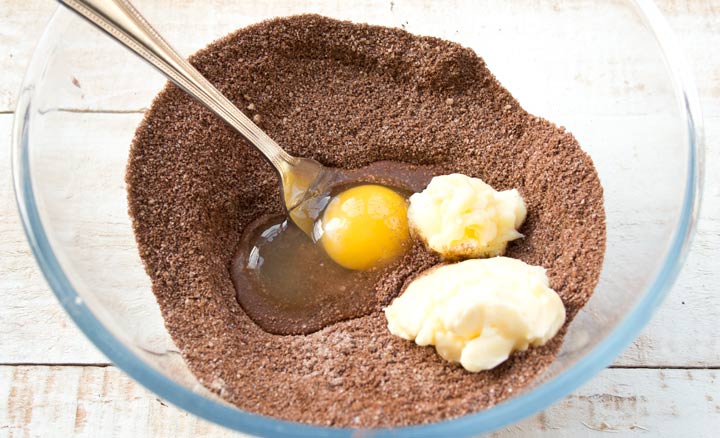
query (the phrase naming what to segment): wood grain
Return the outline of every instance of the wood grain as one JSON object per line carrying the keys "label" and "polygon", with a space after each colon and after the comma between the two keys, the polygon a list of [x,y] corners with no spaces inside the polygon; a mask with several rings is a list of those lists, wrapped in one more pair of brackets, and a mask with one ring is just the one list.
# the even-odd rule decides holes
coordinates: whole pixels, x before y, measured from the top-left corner
{"label": "wood grain", "polygon": [[[292,2],[267,2],[263,0],[248,0],[240,2],[190,0],[163,2],[138,0],[138,7],[181,53],[191,54],[206,43],[254,21],[272,16],[281,7],[281,14],[290,14],[308,10],[348,18],[358,9],[371,10],[367,5],[383,5],[375,18],[377,22],[392,26],[409,25],[424,13],[424,2],[405,0],[364,0],[352,3],[355,9],[332,2],[316,2],[310,8],[297,6]],[[82,88],[73,107],[96,111],[109,110],[118,111],[139,110],[147,106],[149,100],[164,82],[162,78],[126,51],[97,33],[91,26],[78,22],[83,41],[67,47],[61,54],[72,59],[78,68],[67,72],[67,82],[76,80]],[[675,31],[682,36],[682,46],[691,60],[700,60],[694,66],[703,103],[708,114],[720,114],[720,57],[706,57],[707,47],[720,47],[720,19],[717,2],[697,0],[691,1],[665,1],[658,2]],[[0,18],[12,25],[0,27],[0,66],[4,79],[0,85],[0,112],[10,112],[14,110],[18,90],[29,59],[45,24],[55,7],[55,3],[43,0],[15,1],[5,0]],[[495,58],[507,59],[505,44],[515,44],[511,39],[515,33],[530,32],[563,38],[569,35],[552,35],[553,25],[534,29],[518,28],[510,8],[534,7],[537,11],[537,24],[552,19],[558,12],[573,13],[563,10],[562,2],[550,3],[526,1],[508,3],[501,0],[489,0],[483,3],[486,19],[507,32],[506,41],[488,39],[481,28],[461,42],[479,48],[491,67]],[[608,108],[614,108],[618,100],[634,95],[644,99],[641,88],[653,86],[653,72],[662,66],[647,64],[649,71],[639,77],[624,77],[630,82],[606,96],[595,96],[593,107],[602,107],[604,97]],[[525,76],[515,75],[514,70],[524,71],[534,60],[518,60],[518,65],[508,64],[508,68],[495,72],[526,106],[534,84]],[[554,52],[543,46],[541,56],[554,58],[542,61],[543,68],[555,68],[554,73],[562,76],[566,70],[563,56],[588,57],[588,63],[597,62],[586,49],[572,54]],[[589,82],[604,80],[589,70],[566,79],[576,90]],[[437,34],[452,37],[452,23],[438,23]],[[106,66],[114,66],[121,73],[108,82]],[[614,60],[618,67],[615,73],[619,75],[629,74],[621,65],[629,60]],[[603,23],[604,28],[596,30],[612,38],[614,33]],[[93,100],[94,95],[106,96],[101,102]],[[186,11],[193,11],[193,21],[188,20]],[[593,34],[588,34],[588,44],[592,44]],[[527,38],[516,43],[527,44]],[[633,59],[636,64],[644,60]],[[191,24],[192,32],[186,30]]]}
{"label": "wood grain", "polygon": [[[499,0],[476,3],[487,20],[505,32],[505,38],[498,40],[478,26],[460,42],[477,48],[506,86],[533,112],[533,99],[542,100],[548,93],[538,94],[533,91],[543,84],[532,83],[532,76],[518,74],[536,66],[551,70],[553,74],[564,79],[575,91],[564,98],[570,102],[576,93],[579,99],[572,105],[585,111],[612,112],[619,100],[626,100],[625,105],[639,105],[648,99],[641,91],[663,79],[658,73],[663,67],[646,58],[620,59],[597,57],[582,44],[576,53],[553,51],[551,47],[538,47],[538,58],[526,60],[507,57],[515,45],[545,43],[539,35],[546,35],[549,41],[565,38],[581,38],[591,46],[597,31],[617,40],[617,45],[628,44],[612,27],[612,20],[599,21],[599,27],[584,35],[562,35],[562,26],[542,25],[566,14],[580,14],[581,8],[556,3],[525,1],[517,2],[517,8],[533,7],[536,11],[535,28],[519,27],[507,3]],[[307,8],[293,2],[250,0],[240,2],[184,0],[180,3],[138,0],[138,7],[181,53],[192,53],[207,43],[240,27],[275,14],[287,15],[304,11],[312,11],[351,19],[355,10],[371,11],[370,5],[383,5],[374,18],[378,23],[394,26],[407,25],[411,31],[413,19],[424,14],[427,1],[397,0],[364,0],[352,3],[352,8],[333,2],[311,2]],[[76,81],[80,88],[71,108],[96,111],[132,111],[144,108],[164,81],[158,74],[85,23],[79,21],[74,24],[79,37],[62,50],[62,54],[74,60],[63,81]],[[683,36],[682,45],[688,57],[702,61],[694,65],[705,108],[711,114],[720,114],[720,59],[706,56],[707,48],[720,46],[720,14],[716,13],[718,2],[684,1],[659,1],[674,29]],[[41,0],[3,2],[3,16],[13,25],[0,27],[0,47],[10,53],[0,58],[0,67],[8,79],[0,83],[0,112],[12,112],[20,82],[44,24],[52,12],[55,3]],[[624,79],[619,84],[594,95],[591,106],[576,90],[591,89],[611,79],[597,73],[607,69],[607,61],[613,62],[612,73]],[[585,64],[599,67],[570,75],[566,57],[585,59]],[[437,22],[436,34],[456,38],[453,22]],[[107,68],[119,70],[122,74],[107,80]],[[636,75],[622,66],[629,62],[635,63]],[[577,0],[576,4],[587,7],[588,0]],[[192,18],[188,18],[187,10],[198,11]],[[92,99],[96,96],[112,96],[99,101]],[[457,8],[464,1],[473,0],[453,0]],[[544,114],[556,120],[555,114]],[[471,16],[461,20],[474,20]]]}
{"label": "wood grain", "polygon": [[[4,305],[0,307],[0,438],[40,436],[241,436],[205,422],[162,402],[112,366],[105,366],[109,361],[91,345],[68,318],[48,288],[31,255],[17,217],[10,183],[9,154],[10,130],[18,87],[37,40],[56,3],[47,0],[9,1],[0,2],[0,66],[4,74],[0,86],[0,146],[0,205],[0,290]],[[613,365],[620,368],[605,370],[577,392],[541,414],[490,436],[511,437],[640,436],[716,436],[720,421],[720,398],[718,376],[720,365],[720,339],[715,335],[720,317],[720,272],[717,261],[720,244],[720,175],[714,170],[720,168],[720,53],[711,48],[720,47],[720,1],[687,0],[658,0],[693,66],[706,116],[707,164],[704,203],[692,249],[680,278],[653,321]],[[138,1],[140,8],[183,53],[192,53],[204,43],[268,13],[269,2],[250,0],[243,2],[184,0],[158,2]],[[77,108],[90,111],[140,111],[164,81],[155,75],[142,90],[129,91],[128,82],[108,84],[103,70],[87,68],[75,78],[83,89],[78,96],[117,92],[110,105],[101,107],[90,98],[79,98]],[[208,15],[188,33],[184,8],[200,11]],[[137,121],[138,114],[98,114],[113,119],[109,127]],[[71,48],[86,57],[98,41],[92,37],[85,44]],[[408,1],[387,1],[387,7],[409,10],[414,6]],[[139,62],[120,65],[127,73],[145,71]],[[106,59],[129,59],[121,49],[114,48]],[[99,364],[104,366],[60,366],[55,364]],[[125,145],[130,139],[120,136],[116,141]],[[629,84],[629,91],[641,84]]]}
{"label": "wood grain", "polygon": [[[243,436],[210,424],[160,400],[114,367],[4,366],[0,368],[0,404],[0,432],[0,437],[17,438],[34,436],[43,437],[87,437],[110,436],[118,437],[191,438],[199,436],[228,437]],[[716,370],[661,370],[607,369],[581,389],[542,413],[489,436],[495,438],[569,438],[610,434],[615,437],[633,436],[713,438],[720,423],[720,372]]]}
{"label": "wood grain", "polygon": [[165,403],[114,367],[40,366],[2,366],[0,370],[0,437],[14,438],[29,437],[97,437],[105,436],[122,437],[185,437],[210,436],[219,437],[242,436],[200,420],[188,413]]}
{"label": "wood grain", "polygon": [[85,338],[61,308],[56,298],[49,289],[36,264],[25,238],[15,205],[11,182],[9,149],[12,115],[0,115],[0,133],[3,145],[0,149],[0,220],[0,253],[2,257],[2,265],[0,273],[0,289],[5,305],[0,306],[0,363],[26,362],[31,363],[107,363],[107,359]]}

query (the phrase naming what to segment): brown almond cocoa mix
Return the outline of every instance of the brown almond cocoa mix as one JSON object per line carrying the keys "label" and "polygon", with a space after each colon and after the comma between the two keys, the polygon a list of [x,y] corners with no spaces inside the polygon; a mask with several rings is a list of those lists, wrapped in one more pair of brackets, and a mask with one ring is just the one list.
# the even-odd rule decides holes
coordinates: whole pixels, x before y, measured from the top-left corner
{"label": "brown almond cocoa mix", "polygon": [[[129,207],[140,252],[169,331],[192,371],[204,385],[241,409],[283,419],[328,426],[361,427],[409,425],[444,420],[485,409],[521,391],[549,366],[561,346],[563,330],[545,346],[518,353],[493,370],[473,374],[439,358],[432,347],[421,347],[389,334],[382,309],[413,276],[437,263],[439,259],[418,244],[376,284],[376,309],[364,317],[338,322],[308,335],[272,335],[259,328],[239,306],[230,276],[230,266],[245,227],[260,216],[282,214],[277,178],[272,168],[235,131],[171,84],[159,94],[136,132],[127,170]],[[330,167],[359,168],[383,159],[432,166],[437,174],[456,172],[483,179],[498,190],[518,188],[527,203],[528,217],[521,230],[526,238],[511,242],[506,255],[547,269],[550,282],[567,307],[567,325],[590,296],[599,278],[605,246],[605,221],[602,189],[592,162],[569,132],[524,111],[472,50],[437,38],[414,36],[402,30],[343,22],[310,14],[268,21],[234,32],[194,55],[190,62],[286,150],[298,156],[311,157]]]}

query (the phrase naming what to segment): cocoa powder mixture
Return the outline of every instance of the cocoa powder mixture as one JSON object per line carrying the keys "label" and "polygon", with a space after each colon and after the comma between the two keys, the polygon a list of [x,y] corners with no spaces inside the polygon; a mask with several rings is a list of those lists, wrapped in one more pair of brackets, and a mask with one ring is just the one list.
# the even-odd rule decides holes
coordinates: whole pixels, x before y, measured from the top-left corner
{"label": "cocoa powder mixture", "polygon": [[[169,331],[192,370],[203,384],[243,410],[294,421],[333,426],[364,427],[418,424],[447,419],[482,410],[517,393],[550,365],[562,342],[562,332],[545,346],[516,354],[494,370],[472,374],[439,358],[432,347],[422,347],[390,335],[382,309],[411,277],[439,261],[418,244],[376,285],[377,309],[367,316],[340,322],[308,335],[279,336],[265,333],[247,316],[237,301],[228,270],[244,227],[261,215],[282,213],[277,180],[272,168],[228,126],[170,84],[158,96],[139,127],[132,146],[127,175],[129,203],[139,249]],[[290,153],[316,159],[328,166],[358,168],[383,159],[435,166],[437,173],[458,172],[481,178],[499,190],[518,188],[527,203],[528,217],[520,231],[527,237],[511,243],[507,255],[547,269],[552,287],[561,295],[568,312],[568,323],[589,298],[597,282],[606,245],[602,189],[592,162],[569,132],[524,111],[472,50],[439,39],[415,36],[401,30],[342,22],[312,15],[271,20],[241,30],[214,43],[192,57],[192,63]]]}

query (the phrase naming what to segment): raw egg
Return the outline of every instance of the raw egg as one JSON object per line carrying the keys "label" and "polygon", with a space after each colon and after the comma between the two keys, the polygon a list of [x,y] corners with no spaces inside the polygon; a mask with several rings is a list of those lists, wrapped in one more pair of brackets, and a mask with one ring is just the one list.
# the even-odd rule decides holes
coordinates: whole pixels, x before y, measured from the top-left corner
{"label": "raw egg", "polygon": [[369,184],[350,188],[340,193],[331,200],[323,214],[320,242],[330,258],[343,267],[354,270],[365,270],[385,265],[400,256],[405,250],[409,240],[407,216],[407,200],[397,192],[385,186]]}

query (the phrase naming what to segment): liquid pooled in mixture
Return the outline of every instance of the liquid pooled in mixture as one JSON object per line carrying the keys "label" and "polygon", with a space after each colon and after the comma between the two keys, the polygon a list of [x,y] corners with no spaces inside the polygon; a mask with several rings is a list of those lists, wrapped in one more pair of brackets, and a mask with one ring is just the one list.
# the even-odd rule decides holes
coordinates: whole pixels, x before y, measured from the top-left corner
{"label": "liquid pooled in mixture", "polygon": [[410,243],[406,217],[408,196],[426,186],[433,175],[428,168],[393,162],[377,162],[365,168],[342,173],[330,194],[313,201],[323,206],[324,213],[317,221],[313,238],[308,236],[285,216],[260,217],[244,230],[239,250],[233,261],[231,272],[239,303],[250,317],[266,332],[285,335],[311,333],[337,322],[366,315],[377,309],[375,285],[394,264],[398,263]]}

